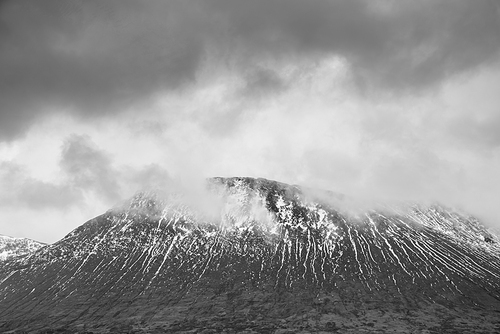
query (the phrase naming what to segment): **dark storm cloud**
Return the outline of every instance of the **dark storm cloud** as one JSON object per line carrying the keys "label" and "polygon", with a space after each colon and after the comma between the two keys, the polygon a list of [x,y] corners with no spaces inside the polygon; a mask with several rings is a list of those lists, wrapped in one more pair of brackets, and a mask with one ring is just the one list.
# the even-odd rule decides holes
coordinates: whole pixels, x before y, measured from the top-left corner
{"label": "dark storm cloud", "polygon": [[437,82],[450,75],[470,69],[497,56],[500,43],[500,8],[498,2],[485,0],[475,1],[341,1],[261,0],[251,1],[213,0],[208,2],[221,13],[233,38],[245,41],[259,56],[266,53],[282,56],[287,53],[318,57],[334,54],[347,58],[357,79],[364,84],[380,84],[392,88],[420,88]]}
{"label": "dark storm cloud", "polygon": [[[3,2],[0,14],[0,139],[15,137],[35,119],[52,107],[74,110],[81,115],[90,116],[113,113],[124,109],[128,106],[140,103],[160,91],[179,87],[193,79],[202,51],[198,35],[194,34],[197,20],[190,19],[179,0],[162,3],[146,2],[115,1],[103,3],[99,1],[15,1]],[[191,26],[183,24],[183,20],[191,21]]]}
{"label": "dark storm cloud", "polygon": [[[276,63],[316,61],[332,56],[344,57],[359,88],[412,92],[432,87],[453,75],[469,71],[496,58],[500,44],[499,4],[494,1],[381,1],[274,0],[134,1],[31,1],[18,0],[3,2],[0,8],[0,139],[11,139],[21,134],[38,117],[55,108],[71,110],[84,118],[119,112],[131,105],[145,103],[156,94],[166,90],[174,90],[196,81],[200,67],[210,68],[215,61],[245,76],[249,68],[256,68],[269,61]],[[279,76],[268,72],[261,72],[247,78],[249,91],[270,91],[283,86]]]}

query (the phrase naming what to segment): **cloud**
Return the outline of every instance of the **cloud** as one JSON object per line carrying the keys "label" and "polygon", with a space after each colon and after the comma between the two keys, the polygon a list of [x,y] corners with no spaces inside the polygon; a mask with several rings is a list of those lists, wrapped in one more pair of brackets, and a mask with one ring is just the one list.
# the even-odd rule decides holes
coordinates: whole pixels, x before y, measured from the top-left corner
{"label": "cloud", "polygon": [[142,189],[196,188],[204,176],[254,176],[362,196],[449,200],[495,215],[492,209],[498,194],[499,143],[498,75],[500,38],[499,5],[493,1],[423,1],[360,0],[338,1],[267,0],[73,1],[42,1],[17,0],[1,2],[0,13],[0,156],[2,175],[0,197],[14,209],[45,211],[81,207],[98,214]]}
{"label": "cloud", "polygon": [[237,40],[249,54],[248,58],[279,57],[284,58],[307,57],[313,60],[330,55],[337,55],[345,58],[350,63],[353,74],[359,84],[375,87],[382,84],[385,88],[410,90],[419,89],[438,83],[452,75],[473,69],[477,66],[496,58],[498,54],[500,37],[498,33],[500,27],[499,6],[493,1],[430,1],[417,3],[410,1],[332,1],[321,0],[304,2],[299,0],[250,1],[211,0],[206,7],[219,13],[218,17],[227,27],[227,40]]}
{"label": "cloud", "polygon": [[107,206],[111,206],[131,196],[138,191],[165,191],[175,186],[167,171],[162,167],[153,163],[133,167],[125,165],[117,165],[112,163],[112,154],[98,147],[89,136],[73,134],[64,140],[61,150],[58,176],[57,180],[42,180],[31,176],[30,171],[24,166],[14,162],[0,162],[0,183],[3,187],[0,191],[0,205],[5,206],[24,207],[34,210],[54,209],[61,210],[74,206],[83,205],[90,198],[103,202]]}
{"label": "cloud", "polygon": [[460,142],[480,148],[490,149],[489,150],[500,147],[500,111],[497,115],[493,115],[484,119],[476,117],[467,116],[463,116],[456,119],[450,124],[450,131]]}
{"label": "cloud", "polygon": [[[15,138],[34,121],[54,109],[69,110],[85,119],[124,111],[131,105],[146,103],[151,96],[164,90],[176,89],[193,80],[202,52],[201,36],[194,33],[197,25],[195,19],[190,19],[179,1],[141,3],[114,1],[105,4],[95,1],[84,2],[76,1],[61,2],[57,1],[38,2],[21,0],[4,2],[0,10],[2,24],[0,48],[0,75],[2,79],[0,98],[1,122],[0,128],[3,139]],[[187,21],[192,25],[184,24],[183,20]]]}
{"label": "cloud", "polygon": [[243,90],[243,94],[248,96],[253,97],[261,95],[275,95],[286,89],[288,84],[285,79],[281,78],[280,75],[271,69],[263,68],[257,68],[249,73],[246,77],[246,82],[245,86]]}
{"label": "cloud", "polygon": [[454,145],[459,146],[463,149],[471,149],[479,151],[485,154],[490,154],[500,147],[500,108],[498,102],[498,98],[497,87],[500,82],[500,71],[498,66],[496,67],[481,71],[467,81],[462,81],[451,83],[444,90],[444,99],[446,102],[446,110],[441,112],[446,115],[446,131],[449,135],[450,139]]}
{"label": "cloud", "polygon": [[88,136],[76,135],[72,135],[66,141],[62,149],[61,168],[66,174],[69,179],[69,183],[78,188],[88,190],[92,190],[109,201],[118,200],[120,191],[119,185],[116,179],[116,175],[108,155],[98,149]]}
{"label": "cloud", "polygon": [[48,209],[46,208],[65,210],[63,209],[74,204],[81,200],[81,193],[76,189],[67,184],[55,184],[35,179],[30,176],[23,167],[13,163],[3,162],[0,166],[0,182],[2,186],[0,193],[0,205],[4,207],[13,206],[26,206],[32,209]]}
{"label": "cloud", "polygon": [[2,162],[0,166],[0,182],[2,186],[0,193],[1,205],[38,210],[54,209],[63,211],[73,206],[84,204],[85,200],[85,195],[91,192],[97,193],[99,197],[112,201],[118,198],[118,188],[110,161],[105,154],[98,150],[88,137],[74,135],[67,139],[62,149],[62,155],[58,180],[42,180],[32,176],[30,171],[23,165],[13,162]]}
{"label": "cloud", "polygon": [[259,97],[263,92],[271,96],[287,88],[278,71],[288,64],[303,64],[305,72],[324,58],[337,57],[345,59],[357,88],[366,91],[403,91],[407,93],[428,89],[457,74],[468,72],[497,58],[500,42],[499,5],[493,1],[431,1],[423,3],[384,0],[376,1],[353,0],[347,1],[301,0],[115,1],[102,2],[96,1],[45,1],[18,0],[3,2],[0,8],[0,77],[0,140],[11,140],[20,136],[37,120],[56,110],[70,112],[85,120],[116,114],[140,106],[143,111],[156,96],[166,91],[177,91],[229,72],[246,78],[246,92]]}

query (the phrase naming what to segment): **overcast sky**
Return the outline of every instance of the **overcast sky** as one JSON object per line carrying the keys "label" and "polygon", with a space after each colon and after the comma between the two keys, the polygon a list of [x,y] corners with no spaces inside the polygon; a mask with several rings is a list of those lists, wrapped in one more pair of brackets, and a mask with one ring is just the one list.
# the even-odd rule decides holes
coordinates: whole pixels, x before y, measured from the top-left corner
{"label": "overcast sky", "polygon": [[142,189],[164,189],[208,176],[257,176],[370,198],[435,201],[467,210],[493,226],[500,226],[500,3],[496,1],[310,0],[50,1],[0,1],[0,234],[54,242],[85,222]]}

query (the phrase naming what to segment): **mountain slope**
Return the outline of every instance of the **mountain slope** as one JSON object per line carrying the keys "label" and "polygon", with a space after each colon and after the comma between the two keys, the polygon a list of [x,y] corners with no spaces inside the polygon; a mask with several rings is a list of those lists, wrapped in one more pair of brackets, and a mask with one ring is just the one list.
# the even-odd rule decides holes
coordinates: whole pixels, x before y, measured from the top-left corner
{"label": "mountain slope", "polygon": [[26,257],[9,261],[0,270],[0,330],[38,330],[56,328],[70,332],[90,330],[94,332],[139,331],[186,331],[209,327],[215,332],[226,331],[282,332],[287,330],[332,331],[355,332],[363,327],[376,331],[429,329],[439,332],[458,330],[490,332],[500,329],[500,241],[472,217],[462,215],[439,206],[424,207],[412,206],[399,210],[387,209],[355,214],[344,213],[333,204],[338,197],[333,193],[309,194],[301,188],[263,179],[239,178],[214,178],[209,184],[219,201],[212,203],[220,215],[209,215],[172,197],[163,202],[152,196],[139,194],[126,207],[109,211],[79,227],[60,241]]}
{"label": "mountain slope", "polygon": [[14,257],[22,256],[35,251],[46,245],[44,244],[30,239],[22,238],[15,238],[7,236],[0,235],[0,262],[7,260]]}

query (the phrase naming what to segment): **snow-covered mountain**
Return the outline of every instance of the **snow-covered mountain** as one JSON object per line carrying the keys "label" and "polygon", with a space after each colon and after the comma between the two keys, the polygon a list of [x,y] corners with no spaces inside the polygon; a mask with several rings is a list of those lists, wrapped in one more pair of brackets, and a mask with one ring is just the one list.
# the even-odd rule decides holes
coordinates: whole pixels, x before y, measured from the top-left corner
{"label": "snow-covered mountain", "polygon": [[22,238],[15,238],[7,236],[0,235],[0,262],[7,260],[14,257],[22,256],[35,251],[46,245],[44,244],[30,239]]}
{"label": "snow-covered mountain", "polygon": [[12,259],[0,267],[0,331],[57,329],[62,332],[178,332],[208,329],[212,332],[282,333],[295,331],[358,332],[362,328],[375,332],[428,330],[443,333],[450,331],[500,332],[500,240],[474,218],[437,205],[427,206],[410,205],[351,212],[341,208],[342,197],[333,193],[313,191],[269,180],[248,178],[214,178],[207,183],[213,197],[191,201],[173,195],[160,200],[153,194],[139,194],[124,206],[108,211],[77,228],[60,241],[21,258]]}

